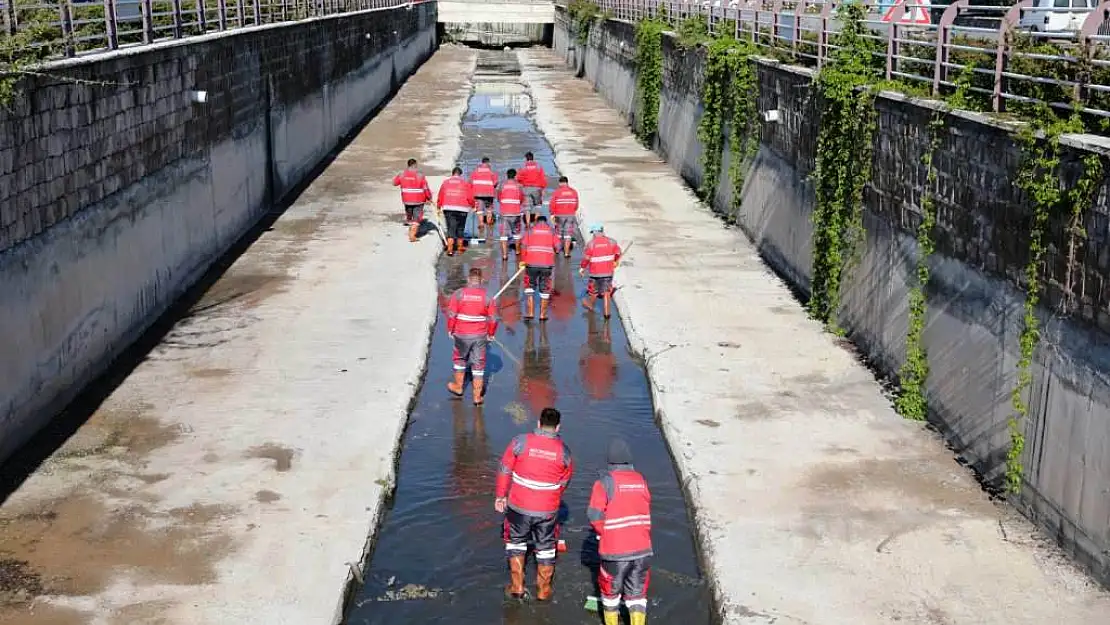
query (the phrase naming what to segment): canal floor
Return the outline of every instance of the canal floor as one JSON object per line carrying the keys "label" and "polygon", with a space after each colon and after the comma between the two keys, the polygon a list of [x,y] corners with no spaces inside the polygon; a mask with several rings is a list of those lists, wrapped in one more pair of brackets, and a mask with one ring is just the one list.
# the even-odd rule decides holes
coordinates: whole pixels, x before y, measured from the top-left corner
{"label": "canal floor", "polygon": [[[441,313],[432,338],[425,381],[410,417],[400,458],[396,493],[365,568],[365,584],[353,599],[346,621],[351,625],[411,622],[519,623],[573,625],[599,622],[599,617],[583,608],[586,597],[595,594],[591,565],[596,559],[585,511],[592,483],[604,468],[606,443],[613,434],[623,436],[632,446],[635,463],[652,487],[654,558],[648,615],[656,622],[710,623],[711,608],[708,589],[700,572],[682,490],[668,450],[655,422],[645,371],[629,351],[617,310],[609,322],[577,304],[586,287],[576,270],[581,251],[577,246],[571,259],[558,258],[549,322],[526,322],[521,319],[521,285],[515,282],[499,299],[502,327],[488,355],[486,401],[482,408],[452,397],[444,387],[451,374],[451,348]],[[540,410],[552,404],[563,413],[562,433],[576,459],[575,475],[564,499],[568,513],[563,533],[567,546],[557,565],[554,600],[550,603],[505,601],[502,590],[507,579],[499,516],[491,506],[499,456],[514,435],[532,430]],[[460,164],[468,173],[487,155],[499,172],[518,165],[531,150],[547,172],[552,188],[558,179],[551,148],[530,118],[532,98],[520,82],[515,53],[483,51],[479,56],[473,91],[463,123]],[[513,258],[502,263],[493,240],[454,257],[442,257],[437,268],[441,309],[450,293],[464,284],[468,268],[481,267],[493,292],[516,270]],[[529,564],[528,587],[534,593],[534,562]]]}

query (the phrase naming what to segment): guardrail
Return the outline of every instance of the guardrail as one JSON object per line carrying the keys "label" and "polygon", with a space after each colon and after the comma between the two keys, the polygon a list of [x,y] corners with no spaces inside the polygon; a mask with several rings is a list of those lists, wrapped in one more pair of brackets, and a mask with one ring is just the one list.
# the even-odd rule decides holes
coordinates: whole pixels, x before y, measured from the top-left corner
{"label": "guardrail", "polygon": [[0,31],[0,74],[9,56],[39,60],[58,56],[71,57],[79,54],[153,43],[160,40],[177,39],[245,27],[295,21],[315,17],[359,11],[403,7],[435,0],[52,0],[0,0],[2,27]]}
{"label": "guardrail", "polygon": [[[887,79],[905,84],[908,89],[938,96],[961,87],[979,101],[979,109],[1005,113],[1008,104],[1043,102],[1058,110],[1082,110],[1104,130],[1110,127],[1110,47],[1104,45],[1110,41],[1110,0],[1022,0],[1017,4],[1003,6],[960,0],[938,6],[926,0],[885,1],[859,0],[869,9],[866,21]],[[737,39],[748,38],[771,56],[790,62],[820,68],[830,59],[839,25],[836,0],[735,0],[693,1],[671,0],[597,0],[594,4],[608,17],[630,21],[651,17],[665,21],[680,31],[697,29],[687,25],[690,20],[702,21],[709,35],[730,34]],[[557,0],[557,5],[567,7],[567,0]],[[1069,7],[1054,8],[1061,1]]]}

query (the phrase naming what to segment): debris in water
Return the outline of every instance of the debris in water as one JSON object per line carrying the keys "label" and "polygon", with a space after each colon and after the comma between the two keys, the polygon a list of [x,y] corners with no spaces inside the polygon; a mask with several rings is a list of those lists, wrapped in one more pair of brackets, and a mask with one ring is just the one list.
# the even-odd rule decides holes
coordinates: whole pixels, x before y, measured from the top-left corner
{"label": "debris in water", "polygon": [[379,601],[401,601],[410,600],[433,599],[438,597],[443,591],[440,589],[428,588],[419,584],[407,584],[396,590],[388,590],[374,600]]}
{"label": "debris in water", "polygon": [[391,576],[388,580],[386,584],[387,587],[392,587],[394,584],[396,580],[396,576]]}
{"label": "debris in water", "polygon": [[512,418],[513,422],[519,425],[527,423],[529,419],[527,408],[519,402],[514,401],[507,404],[504,409]]}
{"label": "debris in water", "polygon": [[652,567],[652,574],[658,576],[666,578],[677,585],[690,587],[702,585],[702,580],[697,578],[677,573],[656,567]]}

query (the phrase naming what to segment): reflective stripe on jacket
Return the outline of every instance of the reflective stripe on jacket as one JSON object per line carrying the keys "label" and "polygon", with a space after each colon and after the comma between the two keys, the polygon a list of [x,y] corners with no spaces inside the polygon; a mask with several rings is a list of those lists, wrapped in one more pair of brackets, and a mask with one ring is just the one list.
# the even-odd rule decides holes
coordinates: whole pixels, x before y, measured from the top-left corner
{"label": "reflective stripe on jacket", "polygon": [[475,206],[470,183],[460,176],[451,176],[441,184],[436,205],[442,210],[469,211]]}
{"label": "reflective stripe on jacket", "polygon": [[642,475],[630,465],[610,465],[608,473],[594,483],[587,514],[591,525],[600,538],[599,553],[603,560],[630,560],[652,555],[650,503],[651,497],[648,486]]}
{"label": "reflective stripe on jacket", "polygon": [[498,194],[498,200],[500,207],[500,214],[504,216],[516,216],[521,214],[521,209],[524,198],[524,194],[520,185],[513,178],[505,182]]}
{"label": "reflective stripe on jacket", "polygon": [[573,474],[573,465],[570,450],[558,434],[538,430],[534,433],[517,435],[509,444],[502,457],[496,487],[497,498],[508,497],[508,506],[519,513],[534,516],[545,516],[557,512],[563,494]]}
{"label": "reflective stripe on jacket", "polygon": [[467,286],[459,289],[452,294],[447,304],[447,329],[449,334],[468,337],[473,336],[493,336],[497,328],[496,311],[496,304],[487,294],[485,290],[479,287]]}
{"label": "reflective stripe on jacket", "polygon": [[552,194],[550,200],[551,214],[554,216],[574,216],[577,212],[579,201],[578,194],[576,190],[567,185],[560,185]]}
{"label": "reflective stripe on jacket", "polygon": [[597,234],[590,241],[584,250],[581,265],[582,269],[587,269],[590,276],[599,277],[613,276],[616,262],[620,260],[621,252],[619,245],[613,240],[602,234]]}
{"label": "reflective stripe on jacket", "polygon": [[547,186],[547,181],[545,172],[537,161],[533,160],[531,161],[526,161],[522,168],[518,172],[516,178],[519,183],[526,187],[534,187],[543,188]]}
{"label": "reflective stripe on jacket", "polygon": [[523,238],[522,245],[524,252],[523,260],[528,266],[537,267],[553,267],[555,263],[555,251],[558,244],[558,240],[551,226],[545,223],[537,223]]}
{"label": "reflective stripe on jacket", "polygon": [[496,188],[498,181],[498,175],[488,165],[481,165],[473,171],[470,177],[470,183],[472,187],[472,192],[475,197],[494,197],[496,193]]}
{"label": "reflective stripe on jacket", "polygon": [[407,169],[394,177],[392,185],[401,187],[401,195],[402,203],[409,205],[414,205],[423,204],[432,199],[432,193],[423,174],[411,169]]}

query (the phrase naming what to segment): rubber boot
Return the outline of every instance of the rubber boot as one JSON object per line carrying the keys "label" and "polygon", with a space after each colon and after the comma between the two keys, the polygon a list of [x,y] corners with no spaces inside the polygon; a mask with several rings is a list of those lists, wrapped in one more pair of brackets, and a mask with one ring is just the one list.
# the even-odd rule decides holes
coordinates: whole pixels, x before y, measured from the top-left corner
{"label": "rubber boot", "polygon": [[417,242],[417,237],[418,226],[419,225],[415,224],[410,225],[408,233],[410,242]]}
{"label": "rubber boot", "polygon": [[604,625],[620,625],[620,614],[618,610],[608,611],[610,610],[604,610],[603,613]]}
{"label": "rubber boot", "polygon": [[536,578],[537,588],[536,599],[539,601],[546,601],[550,600],[553,594],[553,581],[555,566],[552,564],[537,564],[537,580]]}
{"label": "rubber boot", "polygon": [[549,303],[549,299],[541,299],[540,304],[540,314],[539,318],[541,321],[548,320],[547,311]]}
{"label": "rubber boot", "polygon": [[501,243],[502,259],[503,261],[507,260],[508,256],[508,241],[502,241]]}
{"label": "rubber boot", "polygon": [[603,298],[603,315],[605,319],[610,319],[610,304],[611,296],[605,295]]}
{"label": "rubber boot", "polygon": [[447,238],[447,243],[446,254],[449,256],[453,256],[455,252],[455,239],[451,238]]}
{"label": "rubber boot", "polygon": [[447,384],[447,388],[453,395],[462,396],[465,377],[465,371],[455,371],[453,380]]}
{"label": "rubber boot", "polygon": [[472,383],[473,401],[476,406],[482,404],[484,400],[483,396],[484,386],[484,377],[474,377]]}
{"label": "rubber boot", "polygon": [[526,304],[526,313],[523,318],[530,319],[534,317],[534,312],[535,305],[534,298],[530,295],[526,295],[527,299]]}
{"label": "rubber boot", "polygon": [[517,599],[523,599],[525,592],[524,582],[525,572],[525,554],[509,556],[508,560],[508,564],[510,579],[510,583],[506,586],[505,591],[506,596]]}
{"label": "rubber boot", "polygon": [[646,625],[646,612],[639,611],[630,612],[630,625]]}

